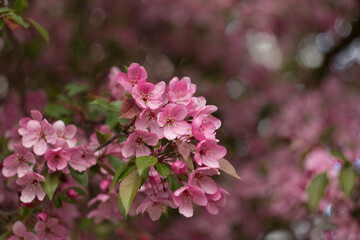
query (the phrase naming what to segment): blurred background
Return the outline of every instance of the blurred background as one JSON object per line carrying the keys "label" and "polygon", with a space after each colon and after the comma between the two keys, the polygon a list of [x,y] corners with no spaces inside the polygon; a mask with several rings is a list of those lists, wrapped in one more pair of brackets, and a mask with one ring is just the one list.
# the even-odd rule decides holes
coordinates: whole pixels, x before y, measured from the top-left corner
{"label": "blurred background", "polygon": [[[355,190],[350,200],[344,202],[340,193],[328,189],[316,212],[311,212],[307,206],[306,187],[313,176],[323,169],[336,169],[336,163],[327,168],[328,147],[344,148],[352,162],[357,159],[360,128],[360,68],[360,3],[355,0],[183,0],[179,1],[159,0],[124,0],[120,1],[102,0],[29,0],[21,16],[36,20],[49,32],[50,40],[48,45],[34,27],[15,29],[5,26],[0,41],[0,134],[5,140],[5,133],[33,108],[43,110],[48,102],[56,102],[65,85],[73,81],[90,85],[89,97],[99,95],[108,91],[110,67],[117,66],[124,72],[124,67],[136,62],[145,67],[152,82],[169,81],[174,76],[189,76],[197,86],[197,96],[205,96],[209,103],[218,106],[219,110],[215,114],[224,123],[218,133],[218,139],[228,150],[227,158],[236,168],[243,180],[239,181],[223,176],[219,179],[221,186],[231,193],[226,206],[215,216],[210,215],[203,209],[197,209],[195,216],[189,219],[173,214],[154,223],[146,216],[134,217],[111,226],[107,222],[97,225],[96,236],[100,239],[116,239],[113,232],[125,239],[263,239],[270,240],[315,239],[360,239],[359,212],[358,202],[359,188]],[[3,140],[1,157],[7,154]],[[0,203],[6,201],[4,195],[0,192]]]}

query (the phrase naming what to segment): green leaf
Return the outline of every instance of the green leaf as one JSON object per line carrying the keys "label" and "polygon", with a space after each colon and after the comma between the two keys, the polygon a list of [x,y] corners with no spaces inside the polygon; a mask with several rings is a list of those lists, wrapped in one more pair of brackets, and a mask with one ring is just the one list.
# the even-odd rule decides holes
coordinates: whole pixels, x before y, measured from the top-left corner
{"label": "green leaf", "polygon": [[141,177],[141,182],[140,186],[141,186],[147,181],[150,169],[151,168],[148,168],[142,172]]}
{"label": "green leaf", "polygon": [[38,23],[32,19],[29,18],[28,20],[29,20],[40,34],[43,37],[47,44],[48,42],[49,44],[50,38],[48,32]]}
{"label": "green leaf", "polygon": [[337,149],[331,149],[330,151],[331,155],[337,158],[341,159],[345,162],[349,162],[349,161],[346,156],[345,156],[341,150]]}
{"label": "green leaf", "polygon": [[47,173],[43,176],[45,176],[45,182],[42,182],[42,186],[45,192],[49,198],[51,201],[56,190],[59,183],[59,176],[56,174],[49,174]]}
{"label": "green leaf", "polygon": [[55,118],[60,118],[64,116],[68,116],[70,115],[70,111],[61,105],[57,104],[51,103],[45,107],[44,112],[48,115]]}
{"label": "green leaf", "polygon": [[318,175],[312,179],[310,184],[307,188],[306,190],[308,195],[308,202],[309,206],[312,211],[316,211],[317,207],[319,202],[323,196],[325,192],[326,187],[329,182],[328,178],[327,177],[326,172],[323,173]]}
{"label": "green leaf", "polygon": [[113,168],[114,169],[118,169],[120,165],[121,166],[124,163],[121,159],[112,155],[106,155],[106,157],[109,161],[111,165]]}
{"label": "green leaf", "polygon": [[62,199],[61,201],[60,197],[55,197],[53,202],[56,208],[61,208],[62,204]]}
{"label": "green leaf", "polygon": [[69,166],[70,173],[74,180],[76,180],[80,185],[81,183],[81,185],[86,187],[88,184],[88,176],[86,172],[86,171],[81,172],[81,173],[75,170]]}
{"label": "green leaf", "polygon": [[22,0],[16,0],[13,6],[13,9],[16,14],[20,15],[22,13],[23,7]]}
{"label": "green leaf", "polygon": [[111,134],[107,133],[103,133],[99,131],[96,128],[95,132],[96,130],[96,135],[98,140],[101,146],[102,143],[103,144],[110,138]]}
{"label": "green leaf", "polygon": [[28,28],[29,26],[29,24],[25,22],[22,18],[23,17],[18,16],[16,13],[12,12],[8,12],[6,15],[6,17],[13,20],[18,24],[24,27],[24,28]]}
{"label": "green leaf", "polygon": [[150,156],[144,156],[136,158],[135,162],[136,162],[137,169],[139,173],[139,175],[142,175],[143,171],[144,171],[148,168],[149,168],[154,165],[158,162],[158,159],[156,157]]}
{"label": "green leaf", "polygon": [[4,240],[7,239],[7,238],[11,233],[13,231],[9,230],[5,232],[0,235],[0,240]]}
{"label": "green leaf", "polygon": [[181,186],[178,181],[177,181],[173,175],[169,175],[167,179],[167,180],[169,184],[170,189],[174,192],[181,187]]}
{"label": "green leaf", "polygon": [[352,165],[348,162],[346,162],[342,167],[339,176],[339,181],[341,188],[344,193],[345,197],[348,198],[351,194],[355,186],[356,180],[356,173]]}
{"label": "green leaf", "polygon": [[130,168],[129,165],[127,169],[126,167],[126,170],[121,173],[118,179],[118,183],[119,182],[129,175],[135,168],[135,166],[131,166]]}
{"label": "green leaf", "polygon": [[121,215],[126,219],[127,219],[127,215],[124,207],[121,200],[120,195],[120,190],[119,188],[118,197],[118,208]]}
{"label": "green leaf", "polygon": [[118,180],[121,174],[125,171],[127,166],[126,164],[122,162],[123,163],[119,165],[117,169],[113,178],[109,192],[110,193]]}
{"label": "green leaf", "polygon": [[61,194],[57,197],[64,202],[70,203],[71,204],[75,204],[77,203],[75,199],[70,198],[66,195],[65,194]]}
{"label": "green leaf", "polygon": [[112,129],[118,125],[118,118],[119,114],[115,112],[112,112],[108,114],[105,120],[105,124],[111,127],[109,128]]}
{"label": "green leaf", "polygon": [[0,14],[11,12],[11,9],[4,7],[2,8],[0,8]]}
{"label": "green leaf", "polygon": [[68,92],[68,96],[71,97],[80,93],[87,91],[89,88],[89,86],[75,83],[70,83],[68,84],[64,87],[67,92]]}
{"label": "green leaf", "polygon": [[100,99],[97,99],[93,101],[89,104],[97,105],[104,109],[111,111],[120,113],[121,106],[122,102],[120,101],[114,101],[110,103],[104,100]]}
{"label": "green leaf", "polygon": [[156,169],[159,174],[165,178],[167,178],[169,176],[170,172],[170,171],[167,165],[163,164],[157,163],[155,166]]}
{"label": "green leaf", "polygon": [[120,200],[123,206],[125,211],[125,215],[127,215],[129,211],[130,207],[135,196],[141,183],[141,177],[138,175],[137,171],[133,171],[125,178],[123,180],[120,184],[119,191]]}
{"label": "green leaf", "polygon": [[235,168],[232,165],[229,161],[223,158],[222,158],[218,160],[220,167],[220,169],[229,175],[234,177],[240,180],[242,179],[236,172]]}

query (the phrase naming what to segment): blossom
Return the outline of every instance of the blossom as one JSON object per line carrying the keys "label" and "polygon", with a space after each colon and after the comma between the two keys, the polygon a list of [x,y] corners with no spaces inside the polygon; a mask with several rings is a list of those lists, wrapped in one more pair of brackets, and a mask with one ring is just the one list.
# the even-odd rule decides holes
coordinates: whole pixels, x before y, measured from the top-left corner
{"label": "blossom", "polygon": [[203,164],[210,167],[215,168],[219,168],[220,166],[218,162],[219,159],[223,158],[226,154],[226,148],[217,144],[217,140],[210,139],[206,139],[206,140],[201,141],[197,144],[196,151],[195,156],[194,154],[194,159],[198,165],[202,166]]}
{"label": "blossom", "polygon": [[137,84],[132,90],[132,96],[139,107],[144,108],[156,109],[162,106],[164,103],[163,93],[165,92],[165,82],[161,82],[155,85],[151,83],[145,82]]}
{"label": "blossom", "polygon": [[193,120],[192,125],[192,132],[195,138],[199,140],[199,141],[207,139],[215,139],[215,133],[216,127],[213,122],[209,121],[208,120],[208,116],[204,115],[199,116],[201,117],[197,117]]}
{"label": "blossom", "polygon": [[20,144],[16,144],[14,145],[15,153],[4,159],[2,172],[5,177],[10,177],[16,174],[17,173],[19,177],[21,177],[25,175],[25,173],[29,172],[29,163],[35,164],[35,159],[34,155]]}
{"label": "blossom", "polygon": [[46,194],[42,188],[41,183],[45,181],[45,178],[41,175],[37,173],[32,172],[28,172],[22,177],[18,179],[17,179],[16,183],[22,186],[26,187],[22,190],[20,200],[25,203],[29,203],[33,201],[36,197],[41,201],[43,200]]}
{"label": "blossom", "polygon": [[143,201],[138,207],[136,210],[136,214],[143,213],[146,211],[149,215],[152,221],[156,221],[160,219],[161,216],[163,211],[163,207],[166,205],[170,207],[175,208],[176,207],[173,201],[159,197],[160,196],[150,196],[143,200]]}
{"label": "blossom", "polygon": [[33,150],[36,155],[43,155],[48,148],[48,144],[55,144],[57,137],[55,130],[52,125],[48,123],[46,119],[42,120],[41,121],[42,117],[41,113],[36,110],[31,111],[33,119],[23,119],[22,123],[23,127],[18,130],[19,133],[22,137],[22,143],[24,147],[28,148],[33,147]]}
{"label": "blossom", "polygon": [[215,194],[218,190],[217,184],[216,183],[210,176],[216,175],[220,174],[218,170],[213,168],[207,167],[201,167],[194,170],[189,176],[189,180],[188,178],[189,185],[196,186],[200,187],[206,194]]}
{"label": "blossom", "polygon": [[187,170],[187,166],[186,165],[183,161],[178,160],[174,162],[171,166],[171,167],[175,174],[186,174]]}
{"label": "blossom", "polygon": [[179,213],[180,213],[186,217],[190,217],[193,216],[193,207],[192,202],[200,206],[205,206],[209,203],[208,202],[207,198],[203,190],[202,191],[199,187],[193,186],[184,186],[175,191],[172,197],[175,203],[179,208]]}
{"label": "blossom", "polygon": [[70,160],[71,156],[70,152],[59,147],[59,148],[54,149],[50,149],[45,153],[44,157],[47,161],[47,166],[48,166],[50,170],[54,171],[58,170],[62,170],[67,166],[67,162]]}
{"label": "blossom", "polygon": [[144,156],[148,156],[151,152],[149,148],[145,144],[152,146],[156,146],[158,142],[158,138],[156,134],[141,130],[135,130],[128,138],[125,144],[122,149],[122,153],[124,157],[129,157],[135,154],[136,152],[136,157]]}
{"label": "blossom", "polygon": [[211,214],[214,215],[218,214],[219,210],[219,207],[224,207],[226,204],[226,195],[230,195],[227,191],[221,188],[219,188],[218,191],[213,194],[209,195],[207,195],[208,199],[208,203],[206,206],[207,211]]}
{"label": "blossom", "polygon": [[196,85],[191,83],[191,79],[187,77],[183,77],[180,81],[177,77],[175,77],[170,81],[169,86],[169,88],[168,92],[169,100],[170,102],[179,104],[188,105],[191,101],[191,99],[194,94],[196,90]]}
{"label": "blossom", "polygon": [[37,233],[37,236],[42,240],[57,240],[64,239],[68,236],[68,232],[66,228],[63,226],[59,224],[59,220],[55,218],[50,218],[45,221],[38,221],[36,224],[34,228]]}
{"label": "blossom", "polygon": [[137,84],[145,82],[147,78],[147,74],[143,66],[141,66],[137,63],[133,63],[129,66],[127,74],[120,72],[119,73],[117,79],[117,80],[124,88],[127,92],[131,93],[134,86],[138,85]]}
{"label": "blossom", "polygon": [[185,106],[181,105],[173,104],[169,104],[164,107],[163,112],[158,113],[158,117],[157,121],[160,127],[163,127],[163,131],[164,135],[168,140],[172,140],[179,136],[181,136],[188,133],[190,129],[190,125],[185,121],[184,120],[187,114],[187,110]]}
{"label": "blossom", "polygon": [[39,239],[34,233],[30,232],[28,232],[25,225],[20,221],[16,221],[12,227],[12,230],[15,235],[7,239],[10,240],[37,240]]}
{"label": "blossom", "polygon": [[147,108],[148,109],[144,109],[136,120],[135,123],[135,127],[138,129],[145,130],[149,127],[150,128],[150,132],[157,134],[159,139],[164,138],[163,131],[157,122],[157,115],[159,111],[160,110],[154,110]]}
{"label": "blossom", "polygon": [[105,219],[107,219],[113,222],[117,222],[120,217],[121,219],[121,215],[118,210],[118,202],[117,195],[115,194],[100,194],[88,202],[88,206],[90,206],[99,201],[101,202],[97,205],[97,209],[90,211],[87,216],[89,218],[94,218],[94,223],[99,223]]}
{"label": "blossom", "polygon": [[56,145],[58,146],[62,146],[66,143],[67,144],[69,148],[71,148],[75,146],[77,141],[75,137],[77,129],[76,128],[73,124],[72,124],[65,126],[64,122],[60,120],[59,120],[52,124],[56,132],[58,139],[57,137]]}

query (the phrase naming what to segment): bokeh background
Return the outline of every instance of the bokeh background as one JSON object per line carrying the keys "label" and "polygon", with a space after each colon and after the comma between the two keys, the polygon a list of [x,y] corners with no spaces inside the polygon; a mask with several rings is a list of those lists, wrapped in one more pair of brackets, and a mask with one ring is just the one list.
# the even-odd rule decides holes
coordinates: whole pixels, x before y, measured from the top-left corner
{"label": "bokeh background", "polygon": [[[355,190],[350,200],[344,201],[338,186],[327,191],[316,212],[311,212],[307,206],[306,187],[313,176],[323,170],[336,169],[336,164],[329,166],[329,147],[344,147],[352,162],[357,159],[360,128],[360,88],[359,84],[360,38],[360,6],[357,0],[178,0],[75,0],[31,0],[21,16],[34,19],[49,32],[50,41],[47,45],[34,28],[13,30],[7,29],[0,40],[0,134],[4,140],[6,132],[33,107],[42,111],[49,102],[56,102],[65,85],[73,81],[90,85],[89,98],[109,91],[109,71],[112,66],[118,66],[122,71],[134,61],[145,67],[151,81],[168,81],[174,76],[189,76],[197,86],[197,96],[205,96],[210,104],[218,105],[219,110],[214,114],[224,122],[218,134],[221,144],[227,147],[228,153],[226,157],[236,168],[243,180],[239,181],[223,176],[217,180],[231,195],[226,206],[214,217],[202,209],[197,209],[195,216],[189,220],[174,213],[154,223],[146,216],[135,217],[113,224],[106,222],[91,230],[98,239],[263,239],[270,240],[305,239],[360,239],[358,202],[359,192]],[[0,184],[0,208],[6,206],[6,181]],[[2,144],[2,158],[6,153],[6,144]]]}

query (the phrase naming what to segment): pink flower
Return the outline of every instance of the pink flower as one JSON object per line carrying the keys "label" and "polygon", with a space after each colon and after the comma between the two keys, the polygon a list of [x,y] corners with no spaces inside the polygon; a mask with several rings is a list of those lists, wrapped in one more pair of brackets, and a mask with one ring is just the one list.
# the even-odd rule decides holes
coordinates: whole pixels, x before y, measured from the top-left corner
{"label": "pink flower", "polygon": [[88,202],[88,206],[90,206],[99,201],[101,202],[97,205],[97,209],[90,211],[87,216],[89,218],[94,218],[94,223],[99,223],[104,220],[107,219],[113,222],[116,222],[123,217],[121,215],[119,212],[118,207],[118,202],[117,195],[115,194],[100,194]]}
{"label": "pink flower", "polygon": [[[85,154],[81,149],[80,147],[76,148],[73,148],[69,150],[71,157],[68,162],[69,165],[74,169],[80,172],[82,172],[86,170],[89,165],[85,159]],[[95,163],[96,161],[96,157],[93,156]]]}
{"label": "pink flower", "polygon": [[192,97],[190,102],[186,107],[188,111],[188,115],[191,116],[195,116],[198,109],[199,109],[205,106],[206,105],[206,101],[204,97]]}
{"label": "pink flower", "polygon": [[145,82],[147,78],[147,74],[143,66],[140,66],[140,65],[136,63],[132,63],[129,67],[128,69],[128,73],[127,74],[120,72],[119,73],[117,79],[117,80],[124,88],[127,92],[131,93],[134,86],[138,85],[137,84]]}
{"label": "pink flower", "polygon": [[120,70],[118,67],[114,66],[113,67],[112,66],[108,75],[108,88],[110,91],[112,99],[113,98],[119,100],[123,100],[125,96],[123,91],[124,89],[122,85],[117,81],[117,76],[119,75],[120,71]]}
{"label": "pink flower", "polygon": [[226,195],[230,195],[228,192],[221,188],[219,188],[219,189],[216,193],[209,195],[207,195],[208,199],[208,204],[206,207],[207,211],[211,214],[214,215],[218,214],[219,210],[219,207],[224,207],[226,204]]}
{"label": "pink flower", "polygon": [[218,190],[218,188],[216,182],[210,177],[208,176],[218,175],[220,174],[218,170],[213,168],[207,167],[200,167],[193,171],[189,176],[189,177],[188,181],[189,185],[196,186],[200,187],[206,194],[215,194]]}
{"label": "pink flower", "polygon": [[39,239],[34,233],[30,232],[28,232],[25,225],[20,221],[16,221],[12,227],[12,230],[15,235],[7,239],[10,240],[37,240]]}
{"label": "pink flower", "polygon": [[54,171],[58,170],[62,170],[67,166],[67,162],[70,160],[71,156],[70,152],[59,147],[59,148],[54,149],[50,149],[45,153],[44,157],[47,161],[47,164],[50,170]]}
{"label": "pink flower", "polygon": [[164,91],[165,93],[165,82],[161,82],[155,85],[151,83],[145,82],[137,84],[132,90],[132,96],[139,107],[144,108],[156,109],[162,106],[165,102],[163,96]]}
{"label": "pink flower", "polygon": [[164,135],[168,140],[172,140],[179,136],[181,136],[188,133],[190,129],[190,125],[185,121],[184,120],[187,114],[187,110],[185,106],[181,105],[173,104],[169,104],[164,107],[163,112],[158,113],[158,119],[157,121],[160,127],[163,127],[163,131]]}
{"label": "pink flower", "polygon": [[193,186],[185,186],[175,191],[172,197],[175,203],[179,208],[179,213],[180,213],[186,217],[192,217],[193,215],[193,207],[192,202],[200,206],[205,206],[209,203],[205,194],[199,187]]}
{"label": "pink flower", "polygon": [[57,137],[55,130],[52,125],[47,122],[47,120],[42,120],[41,121],[42,117],[41,113],[34,109],[31,113],[33,119],[23,119],[22,125],[24,126],[18,130],[19,133],[22,137],[22,143],[24,147],[28,148],[33,147],[33,150],[36,155],[43,155],[48,148],[48,144],[55,144]]}
{"label": "pink flower", "polygon": [[[216,106],[212,105],[209,105],[201,107],[196,111],[195,116],[196,117],[200,117],[200,116],[204,118],[203,121],[208,122],[210,122],[214,124],[215,128],[216,129],[220,128],[221,124],[221,121],[217,118],[214,117],[209,114],[211,114],[216,111],[217,111],[218,108]],[[203,117],[206,116],[208,117]]]}
{"label": "pink flower", "polygon": [[140,204],[136,210],[136,214],[143,213],[146,211],[149,215],[152,221],[155,221],[159,220],[162,214],[164,205],[166,205],[172,208],[176,207],[173,201],[166,199],[164,199],[158,196],[149,196]]}
{"label": "pink flower", "polygon": [[34,228],[37,233],[37,236],[42,240],[59,240],[64,239],[68,236],[68,232],[66,228],[63,226],[59,224],[59,220],[55,218],[50,218],[46,221],[38,221],[35,226]]}
{"label": "pink flower", "polygon": [[216,128],[213,122],[209,121],[208,120],[208,116],[204,115],[199,116],[201,117],[197,117],[193,120],[192,125],[192,132],[195,138],[199,140],[200,141],[207,139],[215,139],[215,132]]}
{"label": "pink flower", "polygon": [[187,167],[185,163],[179,160],[175,161],[171,166],[171,167],[175,174],[186,174],[187,170]]}
{"label": "pink flower", "polygon": [[39,221],[44,221],[46,222],[49,216],[50,215],[46,212],[40,212],[36,214],[36,219]]}
{"label": "pink flower", "polygon": [[135,122],[135,126],[137,129],[146,130],[147,130],[148,127],[150,127],[150,132],[157,134],[159,139],[164,138],[163,131],[157,122],[157,115],[159,111],[157,110],[152,110],[148,108],[146,109],[144,109],[136,120]]}
{"label": "pink flower", "polygon": [[217,145],[217,140],[209,139],[205,139],[207,140],[200,141],[197,145],[196,150],[196,154],[194,155],[194,159],[199,166],[205,165],[214,168],[218,168],[220,167],[218,161],[219,159],[223,158],[226,154],[226,148],[222,146]]}
{"label": "pink flower", "polygon": [[129,157],[135,154],[136,152],[136,157],[145,156],[149,156],[151,152],[150,149],[144,144],[147,144],[151,146],[156,146],[158,142],[158,138],[156,134],[141,130],[135,130],[128,138],[125,145],[124,145],[122,149],[122,153],[124,157]]}
{"label": "pink flower", "polygon": [[69,188],[67,192],[67,196],[72,199],[76,198],[78,195],[78,194],[74,189],[70,188]]}
{"label": "pink flower", "polygon": [[41,183],[45,181],[45,178],[41,175],[37,173],[32,172],[28,172],[22,177],[18,179],[17,179],[16,183],[20,185],[20,186],[24,186],[26,187],[22,190],[20,200],[25,203],[29,203],[33,201],[36,197],[41,201],[43,200],[46,194],[42,188]]}
{"label": "pink flower", "polygon": [[20,144],[16,144],[14,145],[15,151],[15,153],[4,159],[2,172],[5,177],[10,177],[16,174],[17,173],[19,177],[20,177],[24,176],[28,171],[29,173],[29,163],[35,164],[35,159],[34,155],[21,145]]}
{"label": "pink flower", "polygon": [[196,85],[191,83],[191,79],[187,77],[183,77],[180,81],[177,77],[175,77],[170,81],[169,85],[169,89],[168,93],[169,99],[170,102],[179,104],[188,105],[191,101],[191,99],[194,94],[196,90]]}
{"label": "pink flower", "polygon": [[69,148],[71,148],[75,146],[77,141],[75,137],[76,133],[77,130],[75,126],[71,124],[66,126],[65,125],[63,121],[59,120],[52,124],[56,132],[58,139],[57,137],[56,145],[59,146],[64,146],[65,142],[67,144]]}

